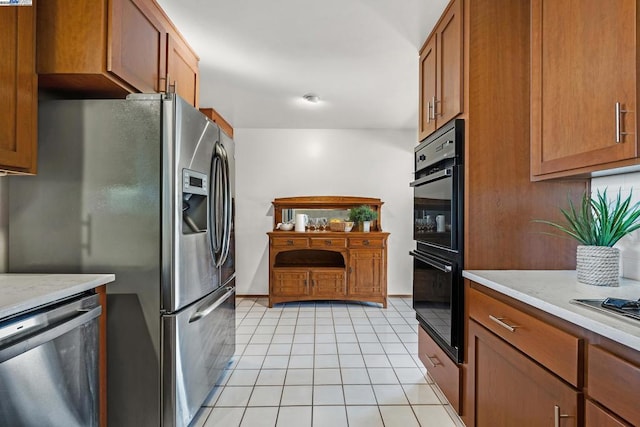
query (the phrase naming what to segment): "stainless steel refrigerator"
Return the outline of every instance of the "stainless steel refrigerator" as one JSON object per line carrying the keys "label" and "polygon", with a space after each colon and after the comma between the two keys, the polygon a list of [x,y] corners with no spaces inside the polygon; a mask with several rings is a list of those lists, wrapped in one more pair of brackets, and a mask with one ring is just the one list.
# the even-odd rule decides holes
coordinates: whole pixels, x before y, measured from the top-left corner
{"label": "stainless steel refrigerator", "polygon": [[235,284],[233,230],[233,140],[221,138],[218,126],[174,94],[131,95],[125,100],[47,100],[39,104],[39,170],[36,176],[10,177],[9,234],[9,268],[11,272],[115,273],[116,281],[107,287],[108,420],[110,426],[187,426],[210,391],[235,351]]}

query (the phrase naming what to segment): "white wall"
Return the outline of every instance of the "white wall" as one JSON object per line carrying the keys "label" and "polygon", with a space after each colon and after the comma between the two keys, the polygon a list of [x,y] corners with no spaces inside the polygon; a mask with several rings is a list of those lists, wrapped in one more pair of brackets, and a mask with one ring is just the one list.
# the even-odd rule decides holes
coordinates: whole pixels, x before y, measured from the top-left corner
{"label": "white wall", "polygon": [[[597,190],[602,191],[607,188],[607,194],[610,199],[617,196],[618,190],[622,189],[622,197],[627,197],[632,190],[632,203],[640,202],[640,172],[626,174],[595,178],[592,179],[592,194],[595,195]],[[622,266],[621,271],[623,277],[640,280],[640,229],[620,240],[615,246],[621,250],[621,262]]]}
{"label": "white wall", "polygon": [[281,197],[328,195],[342,195],[380,198],[385,203],[382,208],[382,226],[384,231],[390,232],[388,252],[388,294],[412,294],[412,264],[408,252],[413,248],[412,231],[413,198],[409,183],[412,179],[415,131],[320,129],[234,129],[236,147],[236,247],[237,293],[268,295],[268,239],[266,233],[273,229],[273,212],[271,200]]}

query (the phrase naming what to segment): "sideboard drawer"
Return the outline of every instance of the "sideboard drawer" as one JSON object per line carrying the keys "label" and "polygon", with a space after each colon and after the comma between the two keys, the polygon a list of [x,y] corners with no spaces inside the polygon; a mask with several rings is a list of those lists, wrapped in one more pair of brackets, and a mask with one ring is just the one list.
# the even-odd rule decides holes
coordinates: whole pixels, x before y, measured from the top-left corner
{"label": "sideboard drawer", "polygon": [[309,239],[305,238],[301,238],[291,237],[290,238],[284,237],[272,237],[272,245],[275,247],[286,247],[301,248],[305,248],[309,247]]}
{"label": "sideboard drawer", "polygon": [[588,352],[587,375],[587,387],[589,396],[634,425],[640,425],[640,405],[638,405],[638,392],[640,381],[640,367],[607,351],[596,345],[589,345]]}
{"label": "sideboard drawer", "polygon": [[579,371],[582,340],[562,330],[474,289],[469,288],[469,316],[485,327],[490,330],[533,359],[576,387],[582,387],[582,376]]}
{"label": "sideboard drawer", "polygon": [[311,247],[314,248],[320,248],[318,247],[327,248],[331,247],[334,248],[346,248],[346,239],[342,238],[311,238]]}
{"label": "sideboard drawer", "polygon": [[384,239],[380,238],[363,238],[357,237],[359,238],[349,238],[349,247],[354,248],[380,248],[384,247]]}

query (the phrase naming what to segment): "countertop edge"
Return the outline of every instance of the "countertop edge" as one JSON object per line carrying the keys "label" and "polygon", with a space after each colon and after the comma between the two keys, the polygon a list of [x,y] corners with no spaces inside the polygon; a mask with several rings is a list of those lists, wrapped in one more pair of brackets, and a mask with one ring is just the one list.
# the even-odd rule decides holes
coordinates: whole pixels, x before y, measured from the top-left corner
{"label": "countertop edge", "polygon": [[624,321],[613,318],[609,318],[606,314],[602,314],[587,308],[571,303],[571,310],[543,300],[535,296],[519,291],[490,279],[481,276],[479,271],[469,271],[465,270],[462,275],[464,277],[519,301],[569,322],[640,352],[640,337],[630,334],[615,327],[604,323],[598,319],[602,318],[610,322],[615,323]]}
{"label": "countertop edge", "polygon": [[[20,286],[12,283],[12,279],[17,279],[32,278],[34,283],[30,285],[32,290],[33,286],[38,287],[39,292],[27,295],[22,299],[9,304],[0,306],[0,319],[56,301],[100,286],[115,281],[115,274],[0,274],[0,290],[6,290],[7,287],[15,287]],[[49,291],[47,288],[47,282],[57,282]],[[66,281],[70,282],[68,286],[58,284],[62,281]]]}

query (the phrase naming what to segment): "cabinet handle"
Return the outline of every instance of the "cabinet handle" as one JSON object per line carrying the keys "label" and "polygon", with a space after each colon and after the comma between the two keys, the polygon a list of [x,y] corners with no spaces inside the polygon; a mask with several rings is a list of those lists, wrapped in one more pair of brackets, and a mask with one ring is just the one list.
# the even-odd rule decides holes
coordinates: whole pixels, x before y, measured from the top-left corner
{"label": "cabinet handle", "polygon": [[353,271],[352,267],[349,267],[349,273],[351,274]]}
{"label": "cabinet handle", "polygon": [[489,315],[489,318],[493,321],[511,332],[515,332],[515,329],[519,328],[521,326],[515,325],[510,325],[503,321],[506,319],[502,317],[496,317],[492,315]]}
{"label": "cabinet handle", "polygon": [[370,243],[369,240],[364,240],[363,243],[364,246],[369,246]]}
{"label": "cabinet handle", "polygon": [[438,116],[442,115],[442,113],[438,113],[437,110],[436,105],[442,101],[437,100],[435,96],[432,98],[433,108],[432,107],[433,115],[433,120],[437,119],[436,118],[436,116]]}
{"label": "cabinet handle", "polygon": [[618,143],[624,142],[622,140],[622,136],[632,134],[629,132],[622,132],[622,113],[626,113],[631,111],[622,109],[620,102],[615,102],[615,127],[616,133],[615,138],[615,142]]}
{"label": "cabinet handle", "polygon": [[[439,365],[441,365],[441,363],[437,357],[438,356],[430,356],[426,354],[425,355],[425,356],[433,368],[435,368]],[[435,364],[433,360],[437,361],[435,362]]]}
{"label": "cabinet handle", "polygon": [[315,279],[312,279],[311,284],[313,288],[315,285]]}
{"label": "cabinet handle", "polygon": [[431,114],[432,109],[432,105],[430,101],[428,102],[427,113],[427,123],[430,123],[432,119]]}
{"label": "cabinet handle", "polygon": [[292,246],[294,244],[293,240],[287,240],[287,245]]}
{"label": "cabinet handle", "polygon": [[566,414],[561,414],[560,412],[560,408],[558,405],[554,405],[554,427],[560,427],[560,423],[562,418],[570,418],[573,416]]}
{"label": "cabinet handle", "polygon": [[330,246],[332,245],[332,241],[330,240],[325,240],[325,245]]}

